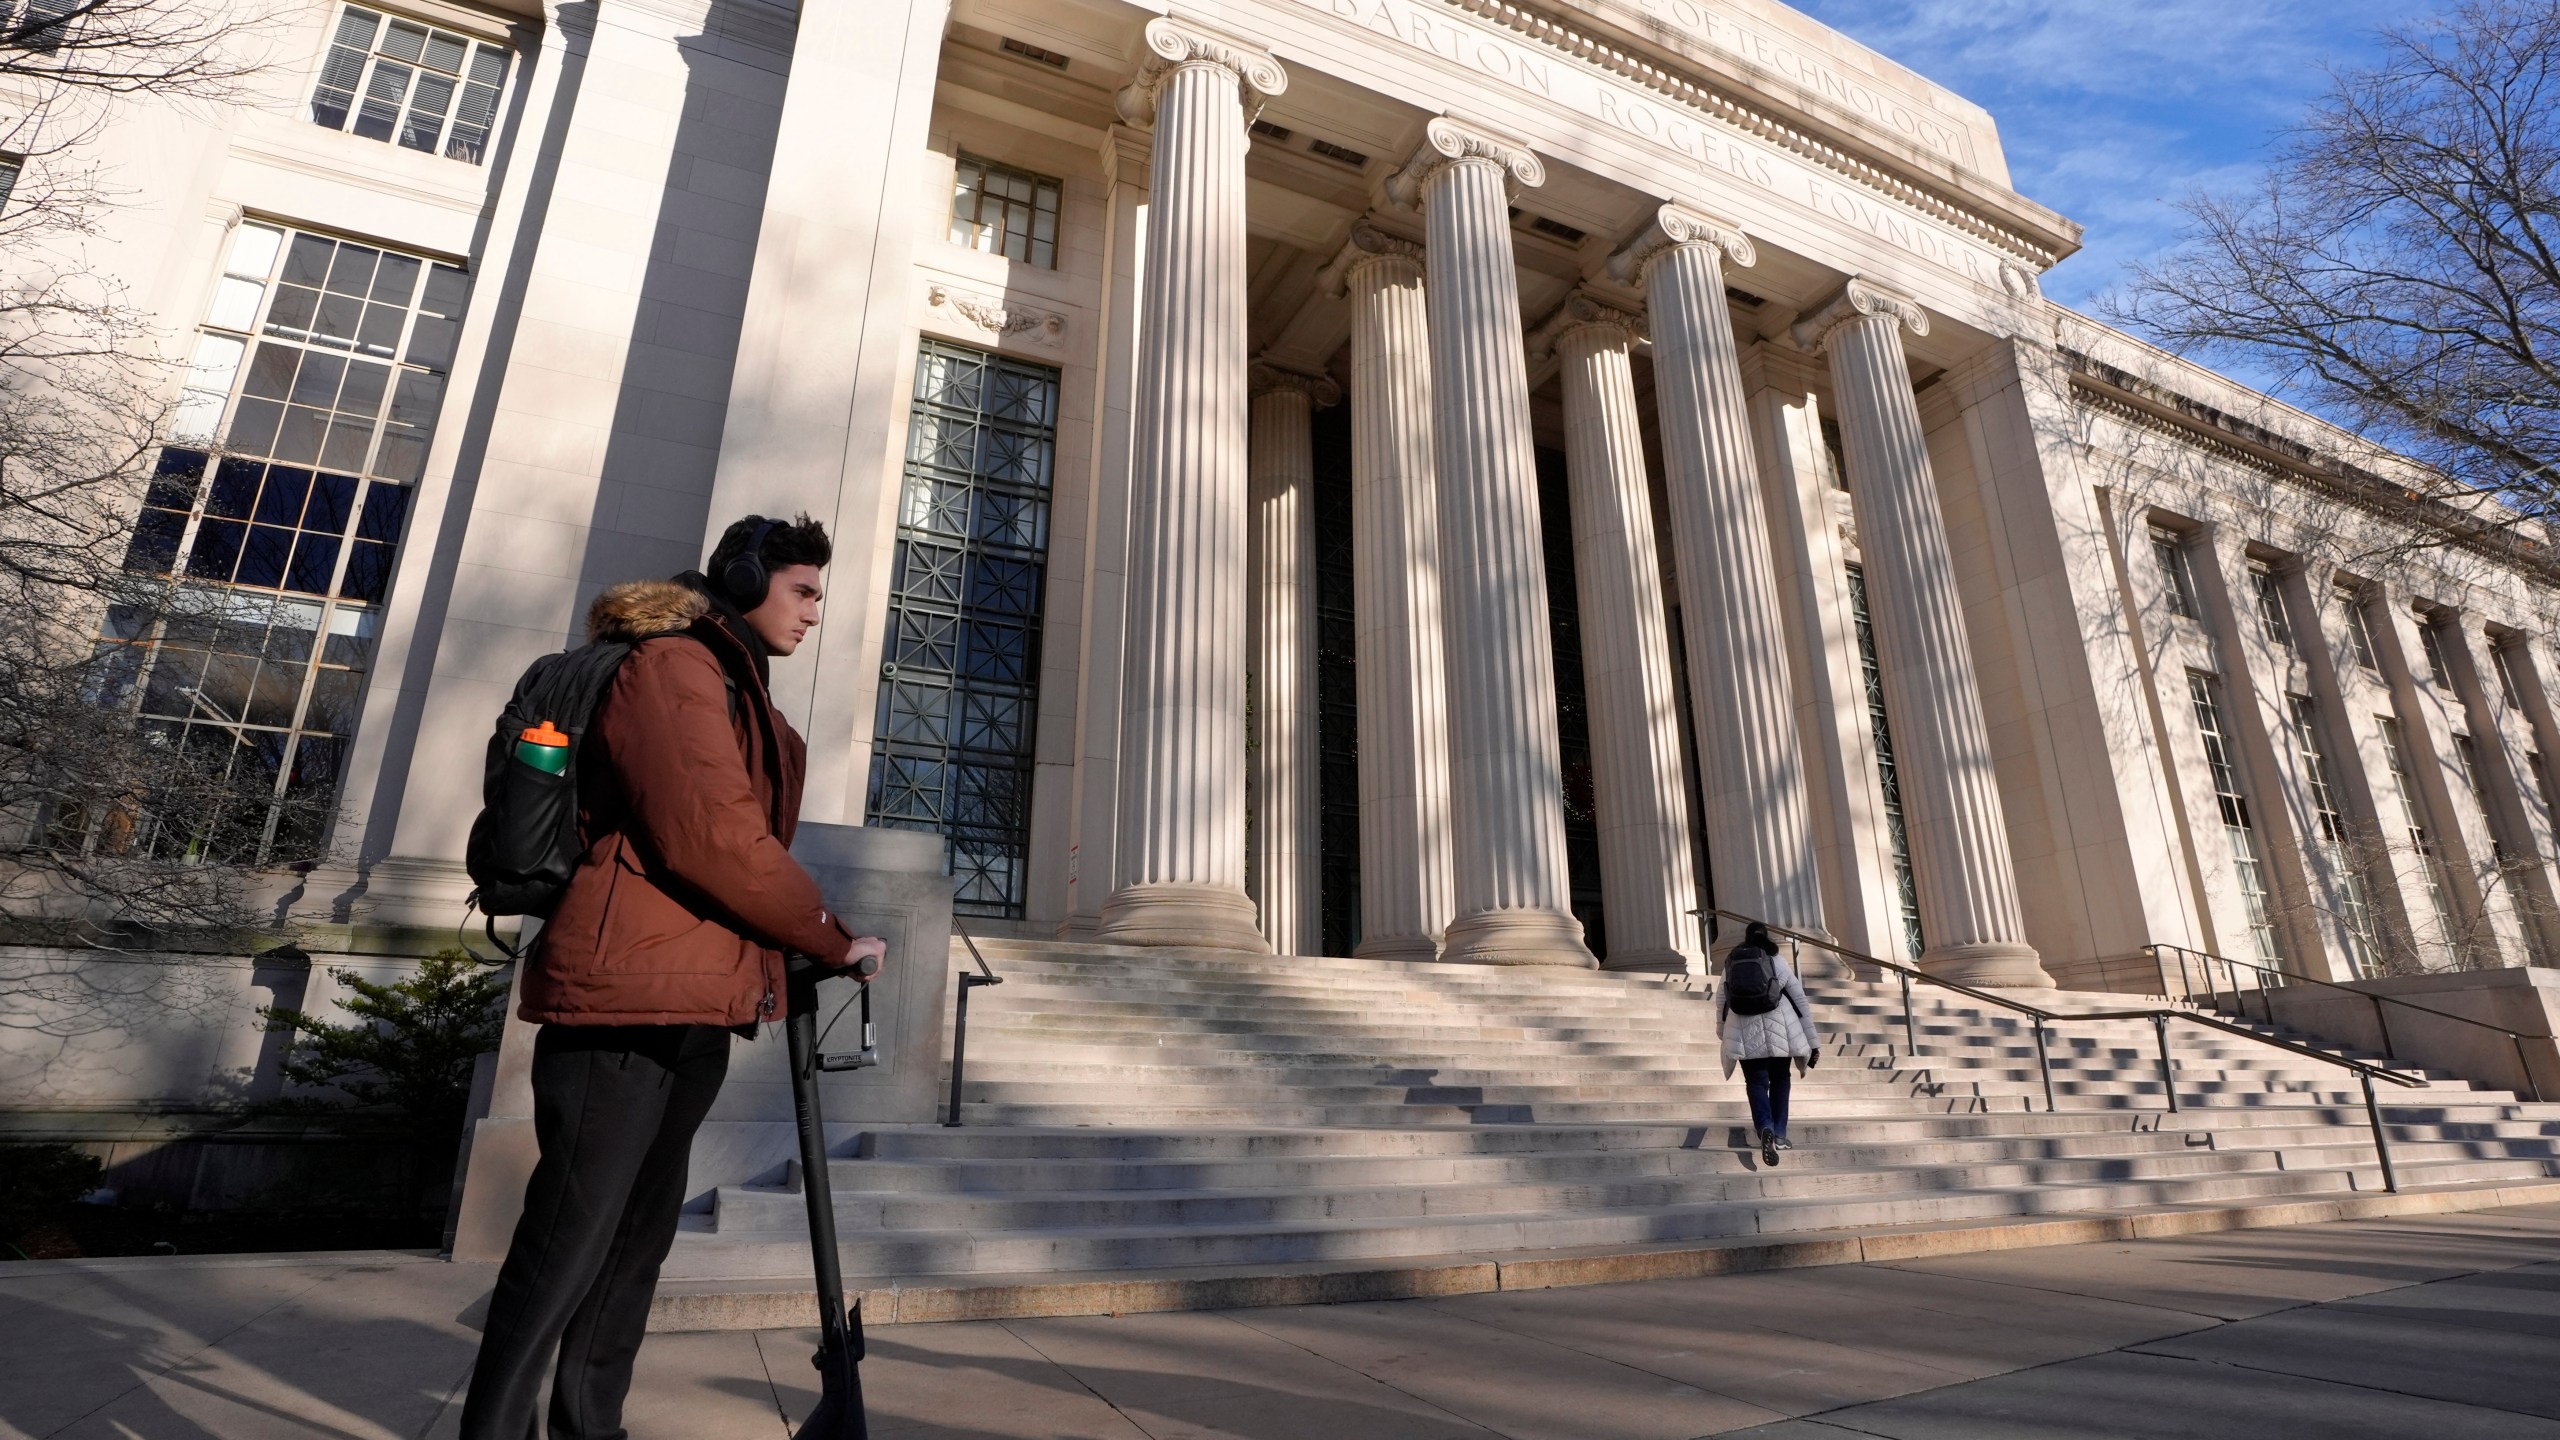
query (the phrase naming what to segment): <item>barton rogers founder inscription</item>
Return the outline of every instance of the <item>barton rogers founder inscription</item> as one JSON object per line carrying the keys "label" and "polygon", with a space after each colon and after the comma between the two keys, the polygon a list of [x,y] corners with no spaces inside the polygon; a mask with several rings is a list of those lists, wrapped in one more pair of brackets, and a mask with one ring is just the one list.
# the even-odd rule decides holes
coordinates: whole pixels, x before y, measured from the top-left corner
{"label": "barton rogers founder inscription", "polygon": [[[1297,0],[1301,5],[1395,40],[1549,102],[1566,107],[1685,158],[1698,173],[1722,181],[1738,181],[1812,211],[1829,222],[1852,227],[1984,286],[2001,288],[2000,257],[1865,189],[1823,173],[1756,136],[1741,132],[1667,96],[1625,84],[1467,17],[1414,0]],[[1712,195],[1695,197],[1712,205]]]}

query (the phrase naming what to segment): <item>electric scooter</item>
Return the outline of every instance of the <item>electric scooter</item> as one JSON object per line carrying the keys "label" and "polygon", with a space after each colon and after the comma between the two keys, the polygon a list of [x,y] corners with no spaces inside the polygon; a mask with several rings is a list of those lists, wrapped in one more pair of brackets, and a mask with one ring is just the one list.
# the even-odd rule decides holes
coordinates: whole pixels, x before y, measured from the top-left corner
{"label": "electric scooter", "polygon": [[[805,955],[791,954],[785,959],[790,1008],[786,1028],[801,1166],[821,1322],[821,1343],[812,1360],[822,1377],[821,1401],[794,1435],[794,1440],[869,1440],[859,1368],[865,1349],[859,1305],[845,1306],[818,1078],[819,1074],[878,1066],[872,1022],[870,980],[880,972],[881,960],[868,957],[847,968],[831,967]],[[816,993],[821,980],[843,974],[859,980],[861,1046],[855,1053],[825,1053],[820,1048],[826,1036],[816,1025]]]}

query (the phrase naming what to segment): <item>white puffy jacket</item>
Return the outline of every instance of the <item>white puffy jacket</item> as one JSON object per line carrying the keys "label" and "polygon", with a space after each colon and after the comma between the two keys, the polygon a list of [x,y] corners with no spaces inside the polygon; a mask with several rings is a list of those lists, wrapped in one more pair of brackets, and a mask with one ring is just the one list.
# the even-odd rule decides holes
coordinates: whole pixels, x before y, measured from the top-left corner
{"label": "white puffy jacket", "polygon": [[1729,1077],[1739,1060],[1785,1056],[1810,1057],[1819,1044],[1810,1016],[1810,1008],[1799,979],[1783,955],[1772,955],[1780,998],[1775,1008],[1757,1016],[1733,1012],[1721,982],[1717,994],[1719,1033],[1725,1072]]}

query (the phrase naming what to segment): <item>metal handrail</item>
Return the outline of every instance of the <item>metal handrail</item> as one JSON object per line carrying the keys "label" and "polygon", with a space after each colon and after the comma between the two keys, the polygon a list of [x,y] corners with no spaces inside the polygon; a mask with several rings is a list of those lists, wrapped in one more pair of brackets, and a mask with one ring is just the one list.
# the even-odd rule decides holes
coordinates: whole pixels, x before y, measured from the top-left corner
{"label": "metal handrail", "polygon": [[1948,990],[1977,1001],[2031,1017],[2047,1113],[2057,1112],[2045,1027],[2054,1021],[2149,1019],[2155,1028],[2167,1112],[2180,1111],[2168,1034],[2169,1020],[2196,1024],[2306,1058],[2346,1068],[2358,1075],[2386,1191],[2399,1189],[2373,1081],[2378,1078],[2406,1088],[2422,1088],[2426,1081],[2383,1067],[2318,1050],[2187,1009],[2168,1007],[2088,1012],[2057,1012],[1938,977],[1912,966],[1851,950],[1831,939],[1711,905],[1695,913],[1762,925],[1773,935],[1826,951],[1853,965],[1870,965],[1899,974],[1902,980],[1907,1047],[1916,1059],[1917,1051],[1910,986],[1915,981]]}
{"label": "metal handrail", "polygon": [[2258,974],[2263,1009],[2269,1024],[2276,1024],[2270,991],[2302,983],[2342,992],[2370,1001],[2385,1056],[2396,1062],[2398,1058],[2384,1006],[2388,1004],[2506,1035],[2514,1048],[2527,1091],[2537,1104],[2543,1099],[2525,1044],[2526,1039],[2553,1040],[2554,1035],[2521,1033],[2504,1026],[2390,996],[2382,995],[2318,977],[2284,971],[2258,962],[2238,960],[2191,947],[2155,942],[2143,947],[2152,956],[2166,998],[2164,951],[2177,955],[2186,998],[2193,999],[2192,976],[2187,963],[2189,956],[2199,959],[2208,984],[2207,1003],[2220,1008],[2220,991],[2213,978],[2212,966],[2219,962],[2231,977],[2234,1012],[2245,1013],[2240,1003],[2237,970],[2244,967]]}
{"label": "metal handrail", "polygon": [[955,913],[952,922],[953,929],[962,939],[978,968],[978,973],[960,972],[958,976],[951,1078],[944,1127],[960,1127],[965,1064],[966,1026],[970,995],[975,988],[1002,984],[1004,979],[993,972],[964,925]]}

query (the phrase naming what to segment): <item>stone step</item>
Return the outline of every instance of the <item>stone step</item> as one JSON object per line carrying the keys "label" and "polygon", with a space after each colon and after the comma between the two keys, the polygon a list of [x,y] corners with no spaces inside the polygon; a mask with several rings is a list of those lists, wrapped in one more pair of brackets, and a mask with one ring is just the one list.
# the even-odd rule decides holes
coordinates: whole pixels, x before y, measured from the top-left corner
{"label": "stone step", "polygon": [[[2259,1171],[2159,1181],[1949,1189],[1913,1195],[1795,1197],[1549,1214],[1419,1216],[1377,1221],[1316,1219],[1274,1224],[875,1231],[846,1239],[842,1261],[849,1277],[1279,1263],[1432,1254],[1460,1250],[1512,1250],[1786,1233],[1867,1225],[1943,1224],[2002,1216],[2051,1215],[2152,1205],[2293,1197],[2378,1188],[2378,1173],[2362,1169]],[[669,1272],[672,1277],[809,1274],[804,1232],[777,1229],[768,1236],[693,1233]]]}

